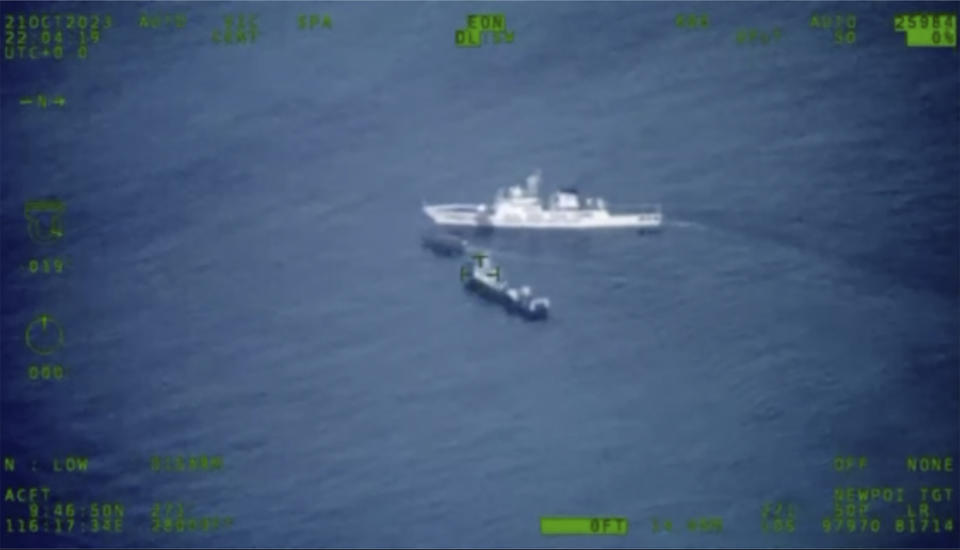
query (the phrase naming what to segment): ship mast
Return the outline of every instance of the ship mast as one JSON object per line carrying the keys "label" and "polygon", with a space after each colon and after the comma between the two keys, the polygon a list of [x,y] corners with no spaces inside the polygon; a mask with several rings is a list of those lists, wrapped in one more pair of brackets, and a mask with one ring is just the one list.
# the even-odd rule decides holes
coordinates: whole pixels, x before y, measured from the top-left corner
{"label": "ship mast", "polygon": [[541,181],[542,177],[542,172],[540,169],[536,169],[533,173],[526,178],[527,191],[528,195],[534,197],[538,196],[538,186]]}

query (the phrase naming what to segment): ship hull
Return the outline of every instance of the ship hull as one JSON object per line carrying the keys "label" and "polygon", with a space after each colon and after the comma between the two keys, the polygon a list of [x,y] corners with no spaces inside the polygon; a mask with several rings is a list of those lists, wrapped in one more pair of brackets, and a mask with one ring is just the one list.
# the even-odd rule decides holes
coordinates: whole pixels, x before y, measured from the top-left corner
{"label": "ship hull", "polygon": [[494,287],[478,279],[472,277],[467,279],[464,283],[465,288],[490,301],[501,305],[509,312],[520,316],[528,320],[545,320],[548,316],[549,308],[543,307],[529,308],[518,302],[509,296],[506,291]]}

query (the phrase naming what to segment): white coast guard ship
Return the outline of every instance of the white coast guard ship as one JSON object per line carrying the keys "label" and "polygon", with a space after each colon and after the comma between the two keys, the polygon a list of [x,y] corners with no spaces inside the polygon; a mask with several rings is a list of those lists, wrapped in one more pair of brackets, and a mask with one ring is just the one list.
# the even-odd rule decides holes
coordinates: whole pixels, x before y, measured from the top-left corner
{"label": "white coast guard ship", "polygon": [[643,212],[628,214],[610,214],[603,198],[587,198],[582,201],[576,189],[562,189],[550,194],[545,207],[538,193],[542,175],[541,170],[537,170],[527,178],[525,188],[518,185],[499,190],[492,204],[440,204],[423,206],[423,212],[437,224],[443,226],[499,227],[506,228],[555,229],[642,228],[659,228],[664,221],[660,205],[645,207]]}

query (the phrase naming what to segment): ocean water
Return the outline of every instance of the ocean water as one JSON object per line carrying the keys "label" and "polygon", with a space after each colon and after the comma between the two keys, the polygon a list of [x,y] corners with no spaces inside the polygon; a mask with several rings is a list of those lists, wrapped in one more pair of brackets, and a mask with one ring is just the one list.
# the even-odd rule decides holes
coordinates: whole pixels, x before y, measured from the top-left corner
{"label": "ocean water", "polygon": [[[959,475],[907,472],[907,456],[958,456],[960,80],[957,49],[907,48],[891,22],[900,11],[957,12],[958,3],[662,3],[642,2],[378,3],[3,3],[3,13],[109,13],[115,22],[84,60],[2,62],[2,449],[18,466],[1,477],[3,488],[50,487],[53,501],[73,502],[89,516],[72,533],[18,533],[28,505],[3,499],[0,546],[217,547],[957,547]],[[462,291],[457,261],[435,257],[418,244],[427,223],[420,202],[479,202],[541,167],[547,189],[573,184],[623,210],[648,201],[662,203],[668,222],[658,234],[499,232],[468,237],[491,251],[511,281],[528,283],[554,303],[547,323],[526,323]],[[952,500],[928,503],[941,532],[896,532],[906,503],[871,501],[868,516],[882,519],[880,532],[824,533],[823,519],[833,517],[835,488],[902,487],[917,510],[922,487],[954,488]],[[24,327],[41,312],[64,327],[64,347],[51,357],[69,370],[59,383],[28,380]],[[553,515],[627,517],[631,531],[624,537],[543,537],[538,518]],[[41,249],[26,236],[23,203],[45,195],[67,202],[63,240]],[[456,49],[452,39],[468,13],[503,12],[515,42]],[[152,504],[183,503],[189,517],[230,517],[229,527],[183,534],[152,527]],[[253,45],[217,45],[209,38],[225,14],[257,12],[260,34]],[[222,455],[223,468],[205,472],[151,471],[152,456]],[[831,31],[809,27],[813,13],[856,14],[856,44],[835,45]],[[123,533],[91,533],[92,502],[123,503]],[[33,276],[22,266],[40,254],[68,259],[63,275]],[[792,533],[764,529],[763,506],[794,510]],[[185,13],[184,28],[139,28],[143,12]],[[80,475],[48,471],[52,457],[87,455],[91,469]],[[36,93],[63,94],[65,107],[22,107],[19,98]],[[768,45],[736,43],[736,30],[782,30]],[[301,13],[330,14],[331,29],[297,30]],[[677,13],[706,13],[707,29],[676,28]],[[689,518],[722,517],[720,533],[691,532]],[[837,472],[836,457],[867,457],[866,468]]]}

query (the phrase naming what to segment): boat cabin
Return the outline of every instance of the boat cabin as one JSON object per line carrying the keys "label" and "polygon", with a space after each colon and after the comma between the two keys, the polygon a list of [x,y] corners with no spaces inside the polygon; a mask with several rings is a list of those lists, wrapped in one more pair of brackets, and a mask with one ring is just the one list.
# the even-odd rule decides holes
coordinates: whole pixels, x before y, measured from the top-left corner
{"label": "boat cabin", "polygon": [[507,205],[514,206],[524,206],[528,207],[538,205],[540,198],[519,186],[512,186],[505,190],[500,190],[495,197],[495,203],[499,206],[503,206]]}

